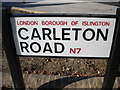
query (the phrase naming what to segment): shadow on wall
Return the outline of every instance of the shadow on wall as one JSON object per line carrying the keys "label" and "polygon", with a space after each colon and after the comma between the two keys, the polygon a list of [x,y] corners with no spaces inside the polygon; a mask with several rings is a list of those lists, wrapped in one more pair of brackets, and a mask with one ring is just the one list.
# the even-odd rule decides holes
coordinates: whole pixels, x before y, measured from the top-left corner
{"label": "shadow on wall", "polygon": [[76,82],[80,80],[88,79],[89,78],[93,78],[91,77],[65,77],[61,79],[57,79],[44,84],[40,86],[37,90],[42,90],[44,88],[57,88],[57,90],[61,90],[66,86],[72,83]]}
{"label": "shadow on wall", "polygon": [[[59,79],[54,80],[46,83],[40,86],[39,86],[37,90],[49,89],[48,90],[51,88],[56,89],[54,90],[58,89],[56,90],[62,90],[68,85],[72,83],[74,83],[78,81],[91,78],[96,78],[94,76],[92,77],[66,77]],[[114,90],[120,90],[120,87],[119,87]],[[72,87],[74,88],[76,87]],[[79,88],[78,90],[80,90]],[[88,87],[87,86],[87,88],[88,88]],[[73,89],[73,90],[74,90],[75,89]]]}

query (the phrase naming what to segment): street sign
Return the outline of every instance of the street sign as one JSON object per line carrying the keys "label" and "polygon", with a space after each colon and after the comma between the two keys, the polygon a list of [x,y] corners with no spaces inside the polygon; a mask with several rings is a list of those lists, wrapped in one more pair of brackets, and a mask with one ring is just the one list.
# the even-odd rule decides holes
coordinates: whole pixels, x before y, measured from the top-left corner
{"label": "street sign", "polygon": [[11,17],[12,28],[13,32],[14,40],[17,52],[17,55],[30,56],[53,56],[72,57],[96,57],[109,58],[112,44],[115,26],[116,19],[115,18],[89,17],[66,17],[68,16],[60,17],[50,17],[40,16],[38,17]]}
{"label": "street sign", "polygon": [[[103,15],[97,14],[99,15],[91,14],[74,14],[76,15],[70,14],[14,14],[10,15],[7,9],[3,10],[2,20],[3,40],[5,47],[6,54],[11,74],[15,89],[21,89],[25,90],[25,87],[22,75],[19,59],[18,57],[19,55],[24,56],[54,56],[77,57],[86,57],[84,58],[90,57],[94,58],[95,57],[101,58],[106,57],[109,59],[108,62],[104,80],[102,87],[102,90],[110,89],[111,90],[113,87],[115,80],[117,76],[117,71],[119,67],[120,53],[120,8],[118,8],[116,14],[117,15]],[[105,55],[102,54],[104,53]]]}

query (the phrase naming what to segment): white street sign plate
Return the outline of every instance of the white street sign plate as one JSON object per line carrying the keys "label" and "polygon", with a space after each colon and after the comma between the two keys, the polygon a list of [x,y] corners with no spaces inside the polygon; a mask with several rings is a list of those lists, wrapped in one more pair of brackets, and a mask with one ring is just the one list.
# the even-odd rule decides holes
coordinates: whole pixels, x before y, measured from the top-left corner
{"label": "white street sign plate", "polygon": [[14,39],[17,52],[17,55],[36,56],[53,56],[72,57],[109,57],[110,55],[111,48],[112,44],[114,31],[115,27],[115,23],[116,19],[114,18],[109,18],[91,17],[11,17],[11,21]]}

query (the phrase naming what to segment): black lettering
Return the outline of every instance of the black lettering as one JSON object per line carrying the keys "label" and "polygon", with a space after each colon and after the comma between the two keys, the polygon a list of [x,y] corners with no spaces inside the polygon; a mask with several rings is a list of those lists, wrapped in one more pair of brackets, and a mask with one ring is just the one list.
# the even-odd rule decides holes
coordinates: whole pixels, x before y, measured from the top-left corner
{"label": "black lettering", "polygon": [[[43,33],[43,40],[46,40],[45,36],[46,36],[50,39],[48,40],[52,40],[50,36],[51,32],[52,31],[48,28],[44,28],[42,29]],[[47,31],[48,31],[48,33],[44,32]]]}
{"label": "black lettering", "polygon": [[[41,48],[40,44],[36,42],[34,42],[30,44],[30,48],[32,52],[36,53],[40,52]],[[38,48],[36,51],[33,47],[34,47],[35,44]]]}
{"label": "black lettering", "polygon": [[20,42],[21,51],[24,52],[26,51],[29,52],[28,47],[28,43],[24,42]]}
{"label": "black lettering", "polygon": [[[18,30],[18,34],[21,39],[25,40],[29,38],[28,36],[24,37],[21,35],[21,31],[23,30],[27,32],[29,30],[25,28],[21,28]],[[27,35],[27,34],[26,33],[26,35]]]}
{"label": "black lettering", "polygon": [[79,28],[73,28],[72,30],[76,31],[75,32],[75,40],[78,40],[79,35],[78,37],[78,31],[81,31],[83,29]]}
{"label": "black lettering", "polygon": [[70,35],[70,33],[65,33],[66,30],[70,30],[70,28],[62,28],[62,40],[70,40],[70,38],[65,38],[66,35]]}
{"label": "black lettering", "polygon": [[48,42],[44,44],[46,45],[45,46],[43,52],[44,53],[47,51],[51,52],[52,54],[53,52]]}
{"label": "black lettering", "polygon": [[57,38],[56,35],[56,30],[57,29],[53,28],[53,39],[56,40],[60,40],[60,38]]}
{"label": "black lettering", "polygon": [[[83,32],[83,38],[88,41],[90,41],[94,39],[95,35],[95,33],[93,29],[89,28],[87,29]],[[89,31],[92,32],[92,36],[89,38],[86,37],[86,33]]]}
{"label": "black lettering", "polygon": [[[61,43],[55,43],[55,53],[62,53],[63,52],[65,48],[63,44]],[[60,51],[58,51],[58,45],[62,47]]]}
{"label": "black lettering", "polygon": [[104,41],[107,41],[108,33],[108,29],[106,29],[106,31],[105,36],[103,33],[101,29],[97,29],[97,35],[96,40],[98,41],[101,34],[101,38],[102,37]]}
{"label": "black lettering", "polygon": [[41,38],[38,32],[37,28],[33,28],[33,30],[31,38],[33,40],[35,38],[39,38],[37,39],[41,40]]}

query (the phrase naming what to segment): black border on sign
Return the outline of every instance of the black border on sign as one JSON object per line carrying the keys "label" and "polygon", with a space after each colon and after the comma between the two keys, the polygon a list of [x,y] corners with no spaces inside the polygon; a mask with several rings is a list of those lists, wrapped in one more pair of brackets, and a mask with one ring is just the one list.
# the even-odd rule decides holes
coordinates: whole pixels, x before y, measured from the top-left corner
{"label": "black border on sign", "polygon": [[[13,17],[87,17],[91,18],[89,17],[94,18],[92,17],[97,18],[115,18],[115,20],[117,16],[116,15],[104,14],[80,14],[76,13],[78,14],[74,14],[70,13],[72,14],[62,13],[63,14],[59,13],[44,13],[40,14],[10,14],[10,18]],[[67,56],[44,56],[38,55],[40,56],[30,55],[18,55],[16,56],[27,57],[41,57],[56,58],[72,58],[87,59],[109,59],[110,58],[110,54],[109,53],[109,57],[81,57]],[[112,47],[114,43],[113,42],[114,42],[113,40],[112,42],[110,53],[114,50],[113,49]],[[114,41],[114,37],[116,35],[116,31],[114,27],[114,31],[113,38]],[[115,24],[117,24],[116,22]]]}
{"label": "black border on sign", "polygon": [[29,13],[27,14],[11,14],[10,17],[42,17],[40,16],[45,17],[95,17],[108,18],[116,18],[116,15],[108,14],[88,14],[74,13],[68,13],[70,14],[66,13],[61,13],[63,14],[59,13],[44,13],[38,14],[40,13],[33,14],[35,13],[31,14]]}

